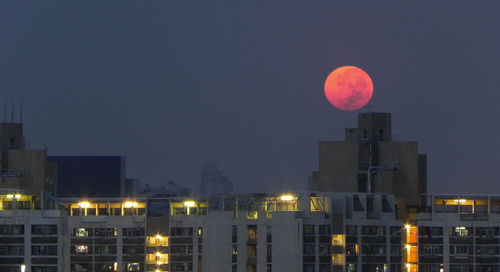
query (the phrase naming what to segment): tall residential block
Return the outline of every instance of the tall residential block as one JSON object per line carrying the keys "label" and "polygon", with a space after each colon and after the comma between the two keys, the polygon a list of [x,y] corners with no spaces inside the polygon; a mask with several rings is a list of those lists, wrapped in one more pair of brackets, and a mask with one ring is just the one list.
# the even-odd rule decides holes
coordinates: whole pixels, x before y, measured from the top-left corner
{"label": "tall residential block", "polygon": [[56,175],[52,178],[57,180],[57,197],[78,197],[82,196],[93,197],[118,197],[125,196],[126,182],[126,164],[125,157],[121,156],[50,156],[46,159],[56,164]]}
{"label": "tall residential block", "polygon": [[312,190],[322,192],[365,192],[386,193],[396,195],[398,210],[401,217],[406,217],[407,207],[411,213],[418,204],[418,195],[425,194],[427,190],[426,170],[427,156],[418,152],[418,143],[414,141],[397,141],[393,139],[392,134],[391,113],[359,113],[358,118],[358,127],[345,129],[345,141],[327,141],[319,143],[319,169],[312,174]]}
{"label": "tall residential block", "polygon": [[55,181],[48,178],[48,173],[52,170],[52,165],[46,161],[46,149],[26,149],[22,123],[0,123],[0,189],[9,193],[16,193],[21,192],[26,195],[35,195],[39,197],[43,191],[54,192],[55,188]]}

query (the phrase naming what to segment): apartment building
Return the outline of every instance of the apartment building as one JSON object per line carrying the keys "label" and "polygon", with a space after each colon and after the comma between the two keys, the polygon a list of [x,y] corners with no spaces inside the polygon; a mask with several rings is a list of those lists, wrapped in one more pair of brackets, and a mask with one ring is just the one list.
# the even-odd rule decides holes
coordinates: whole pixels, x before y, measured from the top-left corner
{"label": "apartment building", "polygon": [[303,192],[275,194],[235,194],[219,195],[208,202],[182,198],[122,199],[55,199],[54,209],[42,209],[37,196],[10,193],[0,195],[0,271],[96,271],[232,271],[236,272],[273,271],[321,272],[334,271],[361,272],[403,271],[412,272],[494,272],[500,269],[500,196],[482,195],[422,195],[416,221],[403,222],[397,218],[396,200],[393,195],[374,193],[333,193]]}
{"label": "apartment building", "polygon": [[52,272],[61,271],[61,262],[64,258],[63,251],[57,250],[63,246],[61,227],[62,222],[61,218],[62,210],[39,210],[32,200],[34,196],[7,193],[0,196],[0,271],[11,272],[27,271],[46,272]]}
{"label": "apartment building", "polygon": [[[222,195],[211,199],[210,203],[178,198],[137,200],[125,199],[60,199],[54,210],[36,210],[34,205],[24,203],[28,196],[1,196],[5,204],[0,212],[1,271],[119,271],[343,271],[347,263],[351,272],[373,263],[373,259],[366,259],[363,254],[373,255],[375,251],[384,253],[382,264],[390,264],[389,228],[402,226],[395,218],[394,209],[383,209],[384,205],[393,206],[393,197],[377,194],[332,193],[328,194],[299,193],[295,194],[236,194]],[[374,249],[374,241],[356,236],[358,228],[360,234],[370,233],[374,225],[386,229],[384,249]],[[345,248],[359,249],[346,258],[344,253]],[[370,204],[369,209],[359,207]],[[351,231],[347,236],[345,230]]]}

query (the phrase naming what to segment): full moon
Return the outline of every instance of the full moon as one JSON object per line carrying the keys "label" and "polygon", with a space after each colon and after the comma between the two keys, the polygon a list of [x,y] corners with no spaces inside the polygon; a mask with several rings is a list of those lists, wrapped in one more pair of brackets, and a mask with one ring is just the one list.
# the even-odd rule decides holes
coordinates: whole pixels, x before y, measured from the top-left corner
{"label": "full moon", "polygon": [[359,68],[354,66],[342,66],[330,73],[326,80],[324,89],[326,97],[333,106],[341,110],[347,111],[351,111],[359,109],[365,106],[369,102],[372,97],[373,91],[373,84],[371,78],[366,72]]}

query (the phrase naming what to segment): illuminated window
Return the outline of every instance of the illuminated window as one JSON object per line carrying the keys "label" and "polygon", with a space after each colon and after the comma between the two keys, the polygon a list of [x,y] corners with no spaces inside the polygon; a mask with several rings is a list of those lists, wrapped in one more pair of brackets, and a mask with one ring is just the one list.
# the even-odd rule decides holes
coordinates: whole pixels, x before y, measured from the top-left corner
{"label": "illuminated window", "polygon": [[357,271],[356,264],[347,264],[346,267],[346,271],[349,272],[355,272]]}
{"label": "illuminated window", "polygon": [[73,231],[73,235],[79,237],[87,237],[92,236],[92,230],[89,228],[74,228]]}
{"label": "illuminated window", "polygon": [[78,245],[76,246],[75,247],[75,252],[77,253],[81,253],[85,254],[89,253],[88,246],[86,245]]}
{"label": "illuminated window", "polygon": [[247,214],[247,219],[258,219],[258,211],[247,211],[246,216]]}
{"label": "illuminated window", "polygon": [[248,239],[257,239],[257,225],[249,225],[247,226],[248,230]]}
{"label": "illuminated window", "polygon": [[357,250],[356,249],[357,245],[355,244],[348,244],[347,246],[346,244],[345,250],[345,254],[348,255],[355,255],[357,254]]}
{"label": "illuminated window", "polygon": [[128,269],[125,271],[132,272],[141,271],[141,268],[139,263],[127,263],[126,269]]}
{"label": "illuminated window", "polygon": [[450,235],[452,236],[463,237],[467,237],[472,235],[472,229],[469,227],[465,227],[461,226],[459,227],[454,227],[450,228]]}
{"label": "illuminated window", "polygon": [[233,244],[232,247],[232,263],[236,263],[237,262],[238,246],[235,244]]}
{"label": "illuminated window", "polygon": [[406,229],[407,241],[409,243],[417,243],[418,239],[418,227],[414,226],[412,226],[406,225],[405,228]]}
{"label": "illuminated window", "polygon": [[344,265],[345,261],[344,260],[344,255],[342,254],[332,254],[332,264],[335,265]]}
{"label": "illuminated window", "polygon": [[345,242],[344,235],[340,234],[336,235],[332,235],[332,245],[335,246],[344,246]]}
{"label": "illuminated window", "polygon": [[410,246],[408,249],[408,261],[412,263],[417,263],[418,261],[418,251],[417,246]]}

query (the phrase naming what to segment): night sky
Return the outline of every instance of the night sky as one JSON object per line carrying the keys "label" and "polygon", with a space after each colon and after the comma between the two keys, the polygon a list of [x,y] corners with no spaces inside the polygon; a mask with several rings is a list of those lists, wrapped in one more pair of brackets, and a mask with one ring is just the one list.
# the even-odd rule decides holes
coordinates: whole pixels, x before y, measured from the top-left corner
{"label": "night sky", "polygon": [[25,136],[31,148],[48,148],[49,155],[126,155],[128,176],[139,178],[145,183],[156,184],[170,180],[198,189],[200,179],[200,167],[207,161],[215,161],[235,182],[236,190],[242,192],[259,192],[285,190],[305,190],[308,178],[317,167],[318,141],[344,139],[344,128],[356,126],[358,112],[343,112],[332,107],[324,96],[323,85],[327,76],[335,67],[354,64],[369,73],[374,83],[374,98],[362,111],[392,112],[393,130],[399,140],[418,141],[420,152],[428,154],[428,189],[434,193],[500,193],[500,1],[347,1],[275,1],[98,1],[0,1],[0,106],[6,96],[10,108],[11,100],[23,98]]}

